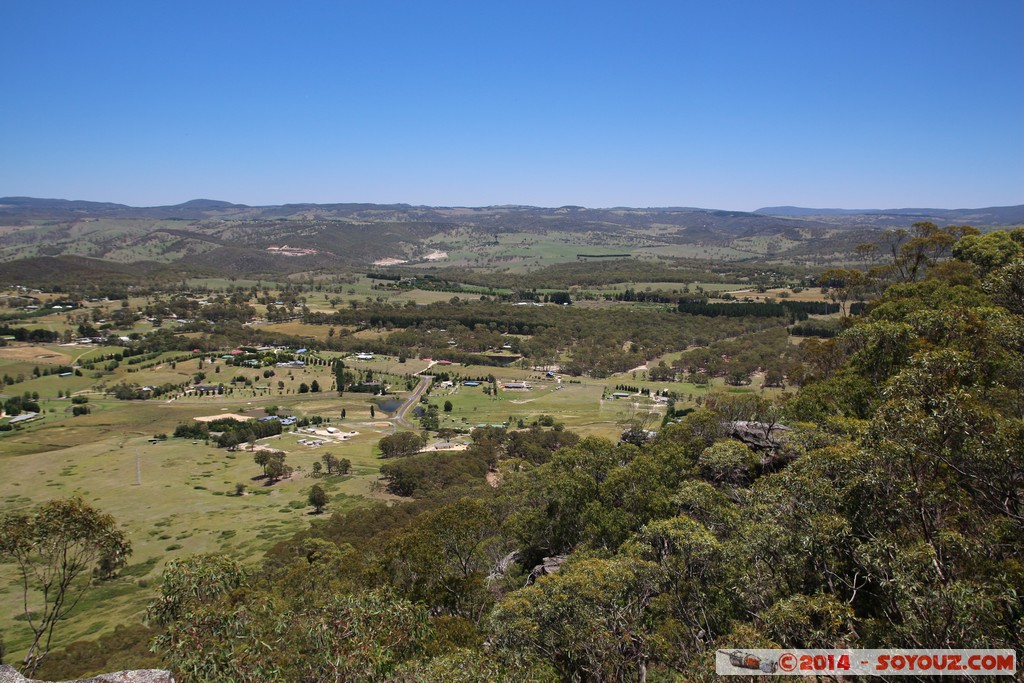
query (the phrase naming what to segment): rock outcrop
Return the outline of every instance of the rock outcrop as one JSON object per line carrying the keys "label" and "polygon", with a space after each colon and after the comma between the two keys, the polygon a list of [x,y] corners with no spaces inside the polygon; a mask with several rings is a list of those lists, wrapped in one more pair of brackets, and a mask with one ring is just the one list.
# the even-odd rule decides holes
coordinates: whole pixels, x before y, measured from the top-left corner
{"label": "rock outcrop", "polygon": [[568,557],[568,555],[555,555],[557,556],[544,557],[541,563],[533,568],[528,578],[528,583],[532,583],[539,577],[552,574],[557,572]]}
{"label": "rock outcrop", "polygon": [[[175,683],[171,672],[164,670],[148,669],[150,670],[141,670],[125,671],[103,674],[85,679],[77,679],[73,681],[66,681],[60,683]],[[9,665],[0,665],[0,683],[44,683],[46,682],[26,678]]]}
{"label": "rock outcrop", "polygon": [[730,436],[757,450],[774,450],[779,448],[783,443],[789,428],[782,425],[750,421],[734,421],[727,424]]}

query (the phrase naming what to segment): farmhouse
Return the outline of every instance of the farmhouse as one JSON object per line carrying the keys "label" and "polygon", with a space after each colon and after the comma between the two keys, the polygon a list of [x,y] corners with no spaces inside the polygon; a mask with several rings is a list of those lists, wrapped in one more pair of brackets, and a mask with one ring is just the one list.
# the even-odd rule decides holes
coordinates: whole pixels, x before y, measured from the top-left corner
{"label": "farmhouse", "polygon": [[444,451],[463,450],[468,449],[468,444],[464,443],[443,441],[434,443],[421,450],[420,452]]}

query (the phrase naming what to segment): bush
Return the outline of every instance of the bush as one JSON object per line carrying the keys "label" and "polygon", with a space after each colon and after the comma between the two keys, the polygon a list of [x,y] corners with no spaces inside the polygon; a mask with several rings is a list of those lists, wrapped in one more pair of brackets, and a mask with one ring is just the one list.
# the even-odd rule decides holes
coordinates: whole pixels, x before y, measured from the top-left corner
{"label": "bush", "polygon": [[418,434],[414,432],[399,432],[399,433],[382,438],[379,443],[382,458],[404,457],[412,455],[418,452],[425,444],[425,440]]}
{"label": "bush", "polygon": [[749,484],[753,479],[760,460],[746,445],[733,441],[719,441],[703,451],[698,459],[697,465],[701,477],[713,484],[723,484],[731,486],[744,486]]}

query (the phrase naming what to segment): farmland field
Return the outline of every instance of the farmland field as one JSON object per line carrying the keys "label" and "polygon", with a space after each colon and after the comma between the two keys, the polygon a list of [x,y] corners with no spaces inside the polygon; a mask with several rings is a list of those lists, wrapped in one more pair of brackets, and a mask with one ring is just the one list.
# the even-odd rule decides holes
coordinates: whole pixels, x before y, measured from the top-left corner
{"label": "farmland field", "polygon": [[[0,501],[2,510],[24,509],[54,497],[79,496],[114,516],[131,539],[135,551],[124,575],[90,596],[91,604],[104,604],[103,610],[90,610],[86,604],[58,635],[58,645],[138,619],[153,596],[153,587],[167,559],[202,552],[223,551],[250,562],[258,561],[264,549],[309,523],[306,495],[313,482],[325,486],[331,499],[328,510],[343,510],[371,499],[393,499],[377,485],[376,442],[394,428],[370,417],[368,396],[288,395],[287,399],[240,396],[140,401],[116,401],[89,395],[92,414],[70,417],[68,400],[43,400],[44,418],[17,431],[0,434],[0,462],[7,480]],[[272,486],[265,486],[250,451],[229,452],[200,441],[170,438],[152,443],[153,434],[166,434],[195,417],[228,412],[263,415],[262,407],[274,403],[287,415],[329,415],[340,428],[359,432],[358,436],[317,447],[302,445],[292,432],[259,441],[260,445],[285,451],[296,474]],[[312,465],[327,452],[353,462],[349,476],[312,479]],[[17,614],[21,595],[13,585],[10,565],[0,566],[0,613]],[[8,648],[15,653],[27,644],[24,631],[5,629]],[[25,383],[47,393],[51,388],[44,378]],[[248,486],[246,496],[233,495],[238,482]],[[338,418],[343,407],[350,417],[343,421]],[[150,370],[146,376],[159,378],[159,370]],[[316,377],[311,371],[295,379]]]}
{"label": "farmland field", "polygon": [[[518,345],[530,346],[531,334],[494,331],[494,324],[450,331],[433,322],[420,339],[443,339],[433,362],[413,353],[359,359],[357,352],[386,347],[396,327],[359,324],[315,324],[305,315],[369,309],[387,311],[441,303],[455,310],[479,305],[480,291],[511,305],[522,293],[513,290],[445,282],[396,289],[363,273],[298,272],[279,277],[197,277],[180,283],[191,306],[168,318],[169,298],[159,294],[82,299],[70,310],[51,310],[55,296],[39,294],[40,308],[12,318],[11,327],[55,332],[65,339],[108,334],[109,343],[0,344],[0,373],[8,383],[3,396],[38,402],[39,416],[0,434],[0,462],[7,482],[0,494],[0,512],[25,510],[52,498],[78,496],[115,517],[135,548],[128,567],[114,580],[103,584],[57,632],[55,647],[108,632],[116,625],[139,621],[169,559],[221,551],[255,566],[268,548],[307,526],[311,519],[307,496],[314,482],[326,488],[329,514],[382,500],[393,504],[401,499],[386,492],[378,455],[380,439],[408,427],[383,410],[375,397],[365,393],[337,393],[330,363],[342,360],[352,382],[372,379],[388,387],[389,399],[408,395],[424,372],[443,375],[405,418],[415,425],[418,411],[436,405],[439,428],[463,443],[478,424],[526,428],[547,417],[578,434],[615,440],[632,423],[660,424],[668,399],[653,394],[672,392],[676,408],[695,407],[712,391],[760,391],[759,387],[725,389],[721,376],[704,385],[649,380],[645,368],[679,359],[683,349],[666,352],[629,371],[598,378],[550,373],[519,353]],[[452,234],[429,244],[449,257],[430,266],[461,265],[502,269],[516,275],[578,258],[657,249],[656,236],[585,244],[577,235],[504,232],[487,243],[470,234]],[[292,426],[251,446],[283,451],[294,474],[268,487],[247,443],[229,451],[208,440],[171,437],[177,426],[220,415],[265,417],[268,412],[324,421],[316,436]],[[572,289],[580,312],[630,307],[663,316],[671,305],[604,301],[623,291],[699,292],[761,298],[747,281],[725,282],[720,279],[706,282],[632,281]],[[211,306],[225,308],[246,300],[256,317],[233,321],[235,341],[217,340],[216,351],[192,352],[211,345],[208,327],[179,328]],[[448,334],[469,340],[477,333],[490,335],[488,357],[510,365],[466,365],[444,359],[444,351],[458,352]],[[20,597],[11,565],[0,565],[0,614],[18,614]],[[314,478],[314,466],[327,453],[352,462],[349,475]],[[247,366],[232,355],[253,352],[263,336],[271,357],[279,351],[308,362],[289,365],[257,356]],[[27,646],[28,630],[8,623],[1,625],[8,650],[15,656]],[[180,340],[172,346],[121,358],[125,348],[152,337]],[[572,358],[571,346],[549,355],[548,363],[565,363]],[[805,290],[793,300],[818,300],[819,290]],[[114,398],[127,387],[143,393],[130,398]],[[309,346],[311,355],[297,356],[299,346]],[[506,388],[508,383],[526,382],[529,388]],[[56,372],[62,366],[74,366],[71,374]],[[538,296],[561,290],[534,289]],[[429,265],[413,263],[409,273]],[[346,435],[328,434],[326,425]]]}
{"label": "farmland field", "polygon": [[[331,498],[329,510],[342,510],[370,500],[390,500],[378,481],[377,441],[395,430],[382,411],[371,417],[368,394],[299,393],[299,385],[318,380],[325,389],[333,382],[326,366],[280,369],[267,380],[258,371],[226,366],[222,360],[172,359],[182,354],[169,353],[135,367],[123,364],[111,373],[84,372],[81,376],[31,378],[32,367],[98,358],[118,347],[17,346],[0,347],[0,371],[26,376],[17,389],[39,394],[43,417],[14,432],[0,433],[0,462],[8,482],[0,499],[2,510],[24,509],[53,497],[80,496],[113,515],[131,539],[135,553],[123,576],[90,596],[91,604],[104,604],[104,610],[84,610],[57,635],[61,645],[141,616],[163,565],[173,557],[220,550],[255,563],[268,546],[301,528],[309,519],[306,495],[313,482],[325,485]],[[441,412],[441,428],[470,429],[478,424],[528,424],[547,414],[582,434],[614,438],[637,413],[664,411],[646,397],[612,399],[610,393],[620,380],[657,391],[666,383],[648,382],[635,374],[603,380],[550,378],[528,368],[454,365],[442,369],[463,378],[495,376],[499,382],[529,381],[530,390],[500,390],[496,396],[486,396],[481,386],[434,387],[426,401],[439,405],[451,400],[452,412]],[[342,429],[359,432],[355,437],[317,446],[300,444],[301,434],[289,432],[262,440],[258,444],[285,451],[295,476],[271,486],[264,486],[250,451],[231,452],[188,439],[150,440],[198,417],[226,413],[261,416],[267,406],[298,417],[321,415]],[[136,401],[115,400],[102,391],[124,380],[152,385],[186,382],[198,371],[227,385],[225,396],[186,396]],[[348,367],[381,375],[403,393],[403,377],[427,369],[429,362],[413,358],[403,363],[387,356],[361,362],[346,354],[325,353],[324,359],[345,358]],[[312,465],[326,452],[351,460],[354,469],[349,476],[313,480]],[[0,612],[16,614],[20,597],[8,568],[1,570],[6,588],[0,589]],[[70,401],[57,393],[86,397],[91,414],[72,417]],[[671,388],[692,399],[707,392],[709,388],[677,384]],[[24,630],[7,634],[8,646],[15,652],[26,644]],[[307,330],[296,322],[275,326],[293,335]],[[233,495],[238,483],[247,485],[246,496]],[[325,332],[324,326],[310,326],[310,331]],[[248,385],[230,381],[244,376]]]}

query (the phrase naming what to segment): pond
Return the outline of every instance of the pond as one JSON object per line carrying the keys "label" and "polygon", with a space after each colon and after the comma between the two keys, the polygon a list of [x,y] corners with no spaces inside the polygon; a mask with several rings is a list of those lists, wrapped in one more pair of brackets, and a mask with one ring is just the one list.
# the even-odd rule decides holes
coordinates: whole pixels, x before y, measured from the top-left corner
{"label": "pond", "polygon": [[374,400],[378,408],[387,413],[393,413],[397,411],[402,404],[402,401],[396,397],[378,398]]}

